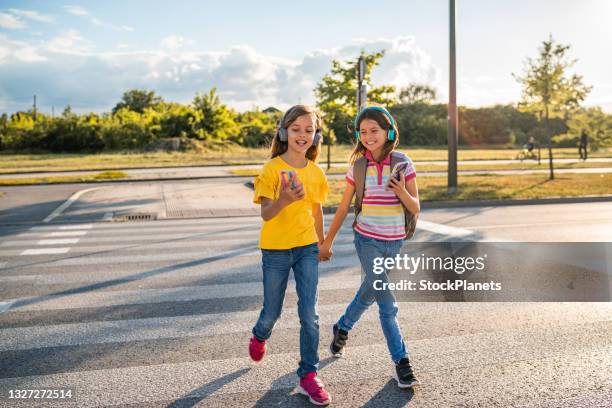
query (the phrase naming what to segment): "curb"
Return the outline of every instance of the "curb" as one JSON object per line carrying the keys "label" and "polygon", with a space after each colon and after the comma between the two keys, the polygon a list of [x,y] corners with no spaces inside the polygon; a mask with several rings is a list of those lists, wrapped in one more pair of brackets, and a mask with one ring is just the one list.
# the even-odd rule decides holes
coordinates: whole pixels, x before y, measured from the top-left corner
{"label": "curb", "polygon": [[192,177],[160,178],[140,179],[119,179],[99,180],[77,181],[62,182],[42,183],[29,183],[5,185],[0,185],[0,189],[15,187],[34,186],[64,185],[71,184],[83,184],[106,183],[120,183],[143,182],[173,181],[208,179],[230,178],[252,178],[252,176],[194,176]]}
{"label": "curb", "polygon": [[[139,178],[128,178],[101,180],[73,181],[66,181],[31,183],[19,183],[8,185],[4,185],[0,184],[0,188],[31,186],[41,186],[54,185],[77,184],[104,183],[150,182],[167,181],[174,181],[208,179],[231,178],[253,178],[253,175],[241,175],[227,174],[225,175],[195,176],[171,177]],[[471,170],[459,171],[458,174],[468,176],[489,175],[493,175],[497,174],[501,175],[516,174],[516,170],[509,169],[503,170],[488,170]],[[425,171],[418,173],[422,176],[443,176],[447,173],[442,170],[435,170],[433,171]],[[522,170],[526,175],[541,174],[545,174],[546,170]],[[342,179],[343,173],[327,175],[329,176],[336,176]],[[581,170],[579,169],[569,169],[572,170]],[[73,172],[80,172],[78,171],[70,171]]]}
{"label": "curb", "polygon": [[[481,200],[459,201],[421,201],[421,207],[423,209],[453,208],[470,207],[503,206],[524,205],[558,204],[569,203],[612,202],[612,195],[605,195],[601,196],[588,196],[566,197],[555,197],[535,199],[511,199]],[[337,207],[323,207],[324,214],[332,214],[336,212]],[[249,181],[244,184],[250,188],[254,188],[253,182]],[[350,206],[349,212],[354,211],[354,207]]]}

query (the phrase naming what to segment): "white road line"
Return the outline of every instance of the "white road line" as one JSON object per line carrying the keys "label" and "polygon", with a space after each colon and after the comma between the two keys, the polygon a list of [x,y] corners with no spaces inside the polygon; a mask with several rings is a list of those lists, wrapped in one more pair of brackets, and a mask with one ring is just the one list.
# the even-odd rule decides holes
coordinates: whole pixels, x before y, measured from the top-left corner
{"label": "white road line", "polygon": [[92,191],[104,188],[106,187],[95,187],[92,188],[81,190],[75,193],[66,201],[57,208],[41,222],[48,223],[57,217],[83,194]]}
{"label": "white road line", "polygon": [[78,238],[70,238],[66,239],[49,239],[39,240],[36,245],[59,245],[74,244],[78,243],[80,239]]}
{"label": "white road line", "polygon": [[89,231],[57,231],[59,232],[54,232],[44,235],[47,237],[68,236],[82,236],[86,235]]}
{"label": "white road line", "polygon": [[444,235],[450,237],[458,237],[456,238],[466,237],[475,234],[475,231],[470,230],[462,228],[454,227],[436,223],[431,222],[421,219],[419,219],[417,223],[417,229],[423,230],[437,234]]}
{"label": "white road line", "polygon": [[92,224],[83,224],[79,225],[75,225],[59,226],[59,229],[62,230],[75,230],[86,229],[90,229],[92,228]]}
{"label": "white road line", "polygon": [[12,306],[13,305],[13,301],[2,301],[4,302],[0,302],[0,313],[2,313],[9,310]]}
{"label": "white road line", "polygon": [[46,248],[34,249],[30,249],[23,251],[20,255],[24,256],[25,255],[33,255],[54,254],[62,254],[66,253],[71,249],[67,247],[62,247],[64,248]]}
{"label": "white road line", "polygon": [[[21,327],[0,329],[0,352],[12,350],[25,350],[33,348],[69,346],[158,339],[163,338],[181,338],[199,336],[215,336],[234,333],[250,332],[260,313],[258,308],[253,310],[200,315],[159,317],[136,319],[59,324],[53,325]],[[538,326],[549,328],[554,325],[572,325],[576,323],[605,322],[610,321],[610,306],[599,303],[569,303],[565,304],[553,303],[539,303],[537,309],[538,313],[534,313],[534,306],[530,303],[462,303],[398,302],[401,318],[436,325],[443,324],[433,321],[443,315],[451,322],[461,321],[461,325],[468,333],[472,330],[484,330],[482,326],[500,329],[500,322],[512,329]],[[334,324],[346,309],[346,302],[339,304],[318,305],[320,325]],[[275,330],[300,327],[297,307],[285,307],[281,318],[275,326]],[[378,308],[370,307],[361,318],[360,324],[379,322]]]}
{"label": "white road line", "polygon": [[[37,296],[15,299],[10,299],[6,301],[18,305],[11,310],[30,311],[37,311],[117,306],[123,305],[146,304],[169,302],[181,302],[210,299],[228,299],[255,296],[261,296],[263,292],[263,286],[261,282],[248,282],[244,283],[177,287],[158,289],[120,290],[106,291],[98,291],[65,295],[55,295]],[[349,289],[354,290],[360,286],[361,280],[360,273],[348,273],[336,274],[319,278],[318,290],[336,290]],[[296,293],[295,282],[291,279],[287,288],[287,293]]]}

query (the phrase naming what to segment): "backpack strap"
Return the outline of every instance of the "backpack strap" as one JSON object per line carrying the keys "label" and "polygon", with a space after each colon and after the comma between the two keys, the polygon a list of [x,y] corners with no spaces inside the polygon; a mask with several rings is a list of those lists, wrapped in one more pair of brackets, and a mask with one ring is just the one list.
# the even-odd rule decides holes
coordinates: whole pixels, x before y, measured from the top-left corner
{"label": "backpack strap", "polygon": [[357,222],[357,217],[361,211],[362,203],[364,195],[365,189],[366,174],[368,162],[368,159],[365,157],[361,157],[356,160],[353,166],[353,177],[355,185],[355,197],[354,204],[355,218],[353,224],[354,228]]}
{"label": "backpack strap", "polygon": [[[418,217],[410,212],[402,203],[402,207],[404,211],[405,227],[406,239],[411,239],[415,233],[416,225]],[[391,172],[396,164],[404,160],[404,157],[399,154],[392,152],[391,162],[390,167]]]}

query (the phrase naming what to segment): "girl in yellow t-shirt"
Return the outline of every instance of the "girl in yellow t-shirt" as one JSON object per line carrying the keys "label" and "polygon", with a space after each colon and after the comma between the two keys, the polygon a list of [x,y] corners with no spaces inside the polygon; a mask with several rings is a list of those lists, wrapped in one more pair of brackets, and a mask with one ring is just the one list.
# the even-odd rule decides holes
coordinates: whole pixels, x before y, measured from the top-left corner
{"label": "girl in yellow t-shirt", "polygon": [[264,221],[262,226],[259,246],[262,252],[264,297],[263,306],[258,320],[253,329],[249,349],[249,353],[253,361],[258,362],[262,360],[266,351],[266,342],[281,312],[290,270],[293,269],[298,299],[298,312],[301,325],[300,336],[300,360],[297,372],[300,379],[297,391],[308,396],[311,402],[317,405],[327,405],[331,400],[322,383],[317,377],[319,332],[318,315],[316,310],[318,278],[319,244],[324,240],[322,205],[326,198],[328,187],[324,172],[315,163],[320,150],[321,132],[321,117],[313,108],[298,104],[289,109],[282,118],[272,144],[271,157],[255,180],[254,202],[261,205],[261,215]]}

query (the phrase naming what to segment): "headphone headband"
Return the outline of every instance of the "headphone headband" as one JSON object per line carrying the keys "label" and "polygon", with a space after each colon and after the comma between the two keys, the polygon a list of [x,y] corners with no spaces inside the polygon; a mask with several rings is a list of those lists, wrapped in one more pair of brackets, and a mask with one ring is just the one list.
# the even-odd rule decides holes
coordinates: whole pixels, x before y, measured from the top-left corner
{"label": "headphone headband", "polygon": [[[277,133],[280,141],[287,142],[288,138],[287,128],[284,127],[285,123],[285,119],[289,113],[293,111],[299,105],[295,105],[288,109],[283,115],[280,120]],[[313,140],[313,145],[317,145],[320,141],[322,137],[322,129],[317,127]],[[313,115],[318,116],[313,111]]]}
{"label": "headphone headband", "polygon": [[359,120],[364,113],[369,110],[373,110],[378,111],[384,114],[389,120],[391,126],[388,133],[388,140],[393,141],[395,138],[395,122],[393,118],[389,112],[385,108],[378,106],[369,106],[362,109],[357,115],[354,121],[355,134],[358,142],[360,137],[360,132],[358,127],[359,123]]}

